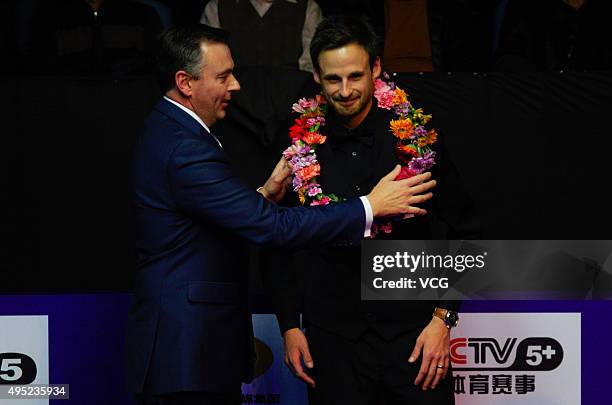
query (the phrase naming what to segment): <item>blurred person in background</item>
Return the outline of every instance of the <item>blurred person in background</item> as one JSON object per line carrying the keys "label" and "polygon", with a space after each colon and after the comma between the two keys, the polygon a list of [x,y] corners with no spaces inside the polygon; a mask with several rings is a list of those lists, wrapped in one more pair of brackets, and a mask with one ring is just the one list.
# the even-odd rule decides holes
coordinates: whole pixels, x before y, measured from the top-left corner
{"label": "blurred person in background", "polygon": [[384,69],[388,71],[403,72],[442,71],[464,72],[487,71],[490,67],[492,56],[492,40],[494,29],[494,14],[500,0],[318,0],[324,15],[366,16],[371,22],[377,34],[383,40],[382,63]]}
{"label": "blurred person in background", "polygon": [[24,47],[26,57],[31,61],[27,65],[33,73],[81,75],[111,75],[116,76],[151,73],[156,37],[161,33],[163,25],[159,15],[154,8],[141,3],[125,0],[67,0],[60,2],[33,1],[22,18],[29,23],[28,35]]}
{"label": "blurred person in background", "polygon": [[202,14],[200,22],[217,28],[222,28],[232,34],[230,40],[233,56],[237,67],[254,66],[281,66],[308,71],[312,71],[312,64],[309,53],[310,42],[317,26],[321,20],[321,11],[318,5],[312,0],[210,0],[206,5]]}
{"label": "blurred person in background", "polygon": [[518,0],[510,0],[505,11],[495,66],[496,70],[507,71],[558,70],[606,70],[612,68],[612,29],[608,21],[611,15],[612,5],[609,0],[542,0],[538,1]]}

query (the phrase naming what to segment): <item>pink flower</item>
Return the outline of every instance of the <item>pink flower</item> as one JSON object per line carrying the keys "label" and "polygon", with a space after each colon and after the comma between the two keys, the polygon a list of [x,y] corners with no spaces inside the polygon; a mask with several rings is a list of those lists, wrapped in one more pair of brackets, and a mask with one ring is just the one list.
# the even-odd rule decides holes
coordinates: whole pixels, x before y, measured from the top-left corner
{"label": "pink flower", "polygon": [[329,197],[325,196],[320,199],[322,200],[313,200],[310,205],[313,206],[321,206],[328,205],[330,201],[331,201]]}
{"label": "pink flower", "polygon": [[376,79],[375,82],[375,93],[378,92],[385,92],[392,91],[391,87],[384,81],[380,79]]}
{"label": "pink flower", "polygon": [[379,225],[378,230],[388,234],[392,232],[392,224],[389,222],[385,223],[383,223]]}
{"label": "pink flower", "polygon": [[391,91],[389,92],[385,92],[381,93],[377,96],[375,92],[375,97],[377,98],[379,107],[387,110],[391,110],[394,105],[394,93],[395,92]]}
{"label": "pink flower", "polygon": [[299,103],[303,108],[308,109],[314,110],[315,109],[318,107],[318,103],[316,99],[315,98],[305,99],[307,98],[303,98],[299,100]]}
{"label": "pink flower", "polygon": [[376,79],[375,83],[375,87],[374,96],[378,101],[378,107],[389,110],[394,106],[395,91],[389,84],[380,79]]}
{"label": "pink flower", "polygon": [[292,110],[297,113],[301,114],[305,113],[304,107],[303,109],[298,103],[294,103],[292,106]]}
{"label": "pink flower", "polygon": [[371,230],[370,239],[375,239],[380,232],[387,233],[385,234],[389,234],[393,231],[392,230],[393,227],[391,222],[386,222],[382,223],[382,222],[375,221],[372,223]]}
{"label": "pink flower", "polygon": [[305,113],[308,110],[315,110],[318,106],[319,104],[317,100],[317,99],[312,98],[312,99],[301,98],[303,99],[298,100],[298,103],[294,103],[292,107],[293,111],[294,111],[301,114]]}
{"label": "pink flower", "polygon": [[307,195],[310,197],[314,197],[320,193],[322,193],[322,189],[321,189],[319,184],[315,183],[310,183],[308,186],[307,191]]}
{"label": "pink flower", "polygon": [[401,169],[400,173],[398,174],[394,180],[396,180],[396,181],[412,177],[419,173],[414,172],[410,167],[406,166],[402,166]]}
{"label": "pink flower", "polygon": [[282,153],[283,157],[287,160],[290,160],[297,152],[298,154],[298,147],[295,145],[291,145]]}

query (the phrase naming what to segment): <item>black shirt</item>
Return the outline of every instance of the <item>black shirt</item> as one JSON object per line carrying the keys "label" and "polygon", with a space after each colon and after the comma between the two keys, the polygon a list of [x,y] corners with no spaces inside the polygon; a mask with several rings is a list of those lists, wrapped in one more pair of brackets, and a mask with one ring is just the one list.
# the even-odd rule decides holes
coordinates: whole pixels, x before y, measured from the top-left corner
{"label": "black shirt", "polygon": [[[296,252],[269,252],[263,255],[262,272],[264,284],[275,307],[281,331],[299,326],[299,312],[303,311],[305,321],[334,333],[350,338],[357,338],[370,327],[386,339],[410,330],[425,326],[431,319],[435,305],[457,310],[458,302],[439,303],[426,301],[361,301],[360,252],[359,246],[329,246]],[[321,132],[328,136],[327,142],[317,147],[317,157],[322,169],[318,180],[325,194],[332,193],[343,199],[367,195],[380,179],[399,163],[396,153],[396,139],[390,131],[390,119],[395,118],[392,112],[378,108],[374,99],[374,105],[362,123],[354,129],[346,129],[331,108],[326,118],[327,124]],[[431,239],[434,211],[448,226],[447,238],[476,239],[481,235],[479,225],[475,217],[471,201],[464,192],[455,169],[448,161],[439,139],[437,163],[433,174],[437,181],[436,194],[426,216],[412,218],[394,227],[392,235],[379,234],[376,238],[399,239]]]}

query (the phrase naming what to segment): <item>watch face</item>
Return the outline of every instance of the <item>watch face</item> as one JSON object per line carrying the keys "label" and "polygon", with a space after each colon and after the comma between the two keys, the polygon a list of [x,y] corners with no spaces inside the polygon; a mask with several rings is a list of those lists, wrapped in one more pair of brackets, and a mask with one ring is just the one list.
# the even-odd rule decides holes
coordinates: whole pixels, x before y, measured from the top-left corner
{"label": "watch face", "polygon": [[456,312],[452,311],[448,311],[446,317],[447,323],[448,321],[449,326],[454,327],[457,325],[458,321],[458,315]]}

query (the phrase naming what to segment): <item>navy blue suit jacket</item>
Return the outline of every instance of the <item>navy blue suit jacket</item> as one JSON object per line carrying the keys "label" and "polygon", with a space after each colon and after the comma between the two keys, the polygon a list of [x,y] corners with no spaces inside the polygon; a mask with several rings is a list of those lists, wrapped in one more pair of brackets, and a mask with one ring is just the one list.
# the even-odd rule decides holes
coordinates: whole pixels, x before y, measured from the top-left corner
{"label": "navy blue suit jacket", "polygon": [[365,218],[362,203],[356,198],[342,204],[311,208],[284,208],[268,202],[259,194],[242,183],[233,172],[224,151],[204,128],[185,112],[166,100],[162,100],[148,117],[143,135],[135,149],[134,172],[138,272],[135,288],[135,299],[130,314],[126,345],[128,385],[132,391],[156,394],[185,391],[223,392],[234,389],[242,382],[250,379],[253,362],[252,324],[247,305],[247,242],[277,247],[312,246],[332,242],[343,245],[359,243],[363,237]]}

